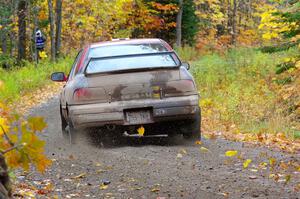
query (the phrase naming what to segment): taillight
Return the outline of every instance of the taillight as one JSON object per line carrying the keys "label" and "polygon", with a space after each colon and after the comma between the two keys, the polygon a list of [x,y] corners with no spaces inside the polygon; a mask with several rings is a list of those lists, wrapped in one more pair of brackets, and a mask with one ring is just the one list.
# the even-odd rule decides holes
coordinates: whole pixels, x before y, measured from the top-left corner
{"label": "taillight", "polygon": [[195,89],[195,85],[193,80],[182,80],[180,81],[186,88],[187,89],[190,91],[193,91]]}
{"label": "taillight", "polygon": [[92,97],[92,93],[90,92],[88,88],[79,88],[75,90],[74,93],[73,97],[75,101],[81,101],[89,99]]}

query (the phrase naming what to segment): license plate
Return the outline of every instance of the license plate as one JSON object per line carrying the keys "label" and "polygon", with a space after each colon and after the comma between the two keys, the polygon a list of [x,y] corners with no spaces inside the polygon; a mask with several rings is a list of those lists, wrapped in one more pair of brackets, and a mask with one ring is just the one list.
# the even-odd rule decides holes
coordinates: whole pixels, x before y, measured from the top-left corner
{"label": "license plate", "polygon": [[138,111],[127,111],[125,112],[126,116],[127,123],[132,124],[140,124],[151,123],[152,121],[151,113],[150,110],[140,110]]}

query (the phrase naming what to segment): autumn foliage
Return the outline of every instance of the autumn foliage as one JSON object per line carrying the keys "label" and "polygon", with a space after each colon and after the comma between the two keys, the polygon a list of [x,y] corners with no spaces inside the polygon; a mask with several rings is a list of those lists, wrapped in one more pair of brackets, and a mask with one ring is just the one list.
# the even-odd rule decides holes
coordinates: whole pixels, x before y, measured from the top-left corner
{"label": "autumn foliage", "polygon": [[11,114],[7,108],[2,104],[0,104],[0,147],[1,153],[5,158],[9,168],[12,169],[18,168],[22,168],[29,171],[30,165],[34,165],[39,172],[44,172],[47,167],[51,164],[51,161],[46,158],[44,151],[45,142],[40,139],[38,134],[42,132],[47,125],[42,117],[30,117],[26,120],[22,119],[19,115],[15,114]]}
{"label": "autumn foliage", "polygon": [[[47,125],[42,117],[30,117],[26,120],[16,114],[11,114],[10,110],[2,103],[0,103],[0,150],[1,170],[2,168],[1,177],[1,181],[3,185],[6,190],[2,189],[0,190],[1,196],[6,195],[10,195],[10,191],[11,189],[8,176],[9,171],[19,168],[21,168],[25,170],[29,170],[31,165],[35,167],[39,172],[44,172],[47,167],[50,166],[51,162],[44,154],[44,150],[45,142],[40,139],[38,134],[42,133],[42,132]],[[4,84],[1,81],[0,88],[1,90]]]}

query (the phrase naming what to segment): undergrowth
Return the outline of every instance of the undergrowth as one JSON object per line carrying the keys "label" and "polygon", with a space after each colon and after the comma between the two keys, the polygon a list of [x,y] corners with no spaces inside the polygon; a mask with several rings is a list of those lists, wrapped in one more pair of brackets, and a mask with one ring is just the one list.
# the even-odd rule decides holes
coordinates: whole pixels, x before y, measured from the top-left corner
{"label": "undergrowth", "polygon": [[216,54],[207,55],[202,57],[197,61],[193,62],[191,70],[196,80],[201,96],[201,103],[203,115],[206,119],[204,123],[209,130],[220,131],[229,131],[235,133],[284,133],[289,136],[293,136],[299,127],[299,123],[289,116],[288,109],[282,101],[279,95],[280,86],[274,80],[276,77],[276,65],[280,63],[287,55],[296,53],[292,50],[284,53],[266,54],[254,49],[246,49],[237,49],[226,52],[222,55]]}
{"label": "undergrowth", "polygon": [[45,85],[50,83],[50,76],[52,72],[59,71],[68,72],[71,66],[73,59],[69,58],[60,58],[57,62],[51,63],[50,61],[46,60],[41,61],[38,65],[33,65],[35,64],[29,62],[25,62],[25,66],[19,67],[16,66],[9,70],[7,70],[0,68],[0,79],[4,84],[4,89],[1,90],[0,95],[0,101],[3,101],[7,103],[14,102],[18,101],[23,94],[33,91],[44,86]]}

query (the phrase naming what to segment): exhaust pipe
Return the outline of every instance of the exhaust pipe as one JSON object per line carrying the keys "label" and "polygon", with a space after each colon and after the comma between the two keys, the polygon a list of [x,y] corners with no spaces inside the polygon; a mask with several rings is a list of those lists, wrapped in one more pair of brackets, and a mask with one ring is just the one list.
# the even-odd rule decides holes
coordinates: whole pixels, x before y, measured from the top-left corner
{"label": "exhaust pipe", "polygon": [[112,131],[114,131],[116,129],[116,125],[106,125],[107,130]]}

